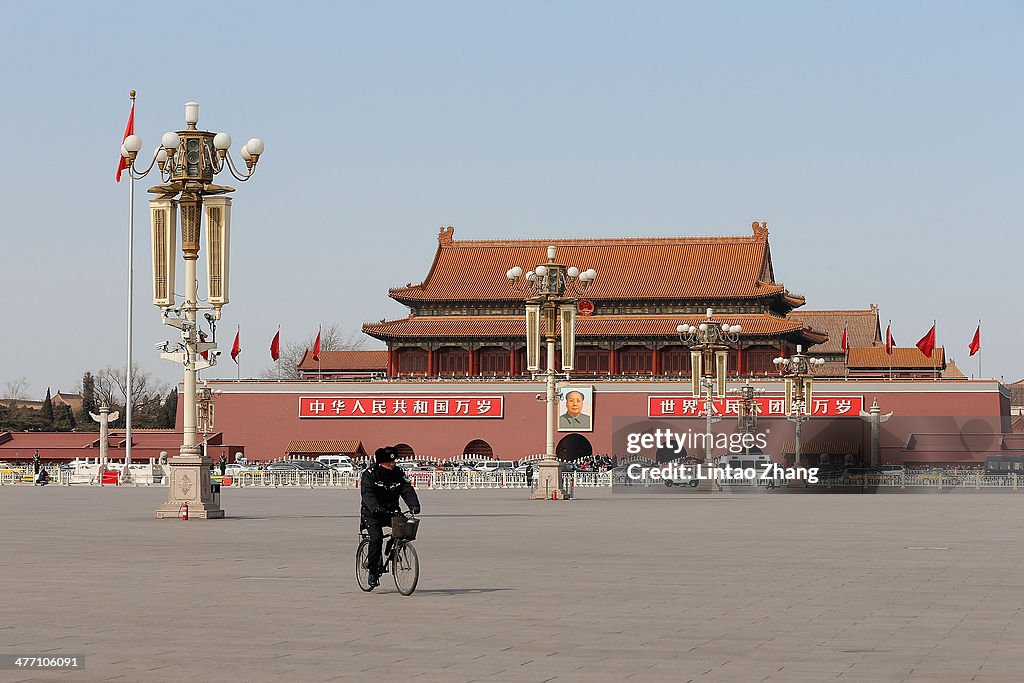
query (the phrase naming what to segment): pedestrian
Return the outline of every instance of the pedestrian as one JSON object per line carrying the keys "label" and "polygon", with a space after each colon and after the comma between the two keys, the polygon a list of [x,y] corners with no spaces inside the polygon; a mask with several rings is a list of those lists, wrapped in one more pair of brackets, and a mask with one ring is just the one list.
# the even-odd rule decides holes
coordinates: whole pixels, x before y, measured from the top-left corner
{"label": "pedestrian", "polygon": [[39,451],[35,450],[32,461],[33,463],[33,473],[38,475],[40,471],[40,458]]}
{"label": "pedestrian", "polygon": [[222,476],[226,476],[226,472],[227,460],[225,455],[221,454],[219,463],[220,465],[220,471]]}

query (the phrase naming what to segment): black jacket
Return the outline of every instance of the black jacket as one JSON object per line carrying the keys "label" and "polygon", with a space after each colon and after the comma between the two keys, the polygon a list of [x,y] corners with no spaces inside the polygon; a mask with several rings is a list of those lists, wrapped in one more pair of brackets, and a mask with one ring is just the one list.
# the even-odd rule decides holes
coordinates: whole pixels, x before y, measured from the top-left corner
{"label": "black jacket", "polygon": [[364,516],[385,513],[397,512],[400,508],[399,499],[403,499],[411,510],[418,514],[420,510],[420,504],[416,492],[400,467],[390,470],[375,464],[367,469],[361,476],[360,484],[362,505],[360,510]]}

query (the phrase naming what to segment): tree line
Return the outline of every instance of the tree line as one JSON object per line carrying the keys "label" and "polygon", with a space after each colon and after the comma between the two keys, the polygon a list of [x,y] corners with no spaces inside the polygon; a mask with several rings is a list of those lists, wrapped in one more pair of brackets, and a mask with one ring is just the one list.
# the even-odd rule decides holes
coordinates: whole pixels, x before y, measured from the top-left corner
{"label": "tree line", "polygon": [[[55,405],[49,387],[40,410],[18,402],[28,402],[28,380],[24,377],[8,380],[3,387],[3,400],[0,404],[0,431],[99,431],[99,426],[89,414],[98,414],[101,404],[120,413],[118,420],[111,423],[111,427],[123,429],[126,421],[125,398],[127,393],[125,368],[108,367],[94,373],[86,371],[74,391],[82,396],[82,408],[75,412],[69,405],[61,403]],[[176,388],[157,382],[149,372],[133,363],[131,393],[133,406],[132,415],[132,428],[171,428],[175,426],[178,393]],[[298,366],[306,351],[313,349],[317,331],[295,342],[286,342],[281,345],[278,363],[260,372],[261,379],[299,379]],[[322,351],[357,350],[365,348],[365,337],[359,332],[346,334],[340,325],[333,323],[319,330]]]}
{"label": "tree line", "polygon": [[[49,387],[40,408],[35,408],[27,397],[27,382],[24,377],[8,381],[4,388],[4,400],[0,405],[0,431],[79,431],[94,432],[99,430],[99,425],[89,414],[99,414],[100,405],[107,405],[111,412],[120,412],[119,418],[110,425],[115,428],[124,428],[126,421],[125,398],[128,394],[126,390],[126,374],[124,368],[107,367],[97,373],[86,371],[74,392],[82,396],[82,408],[75,412],[70,405],[63,403],[55,404]],[[133,428],[174,428],[177,406],[177,387],[168,388],[155,380],[150,372],[133,363],[131,395],[133,404],[132,417]]]}

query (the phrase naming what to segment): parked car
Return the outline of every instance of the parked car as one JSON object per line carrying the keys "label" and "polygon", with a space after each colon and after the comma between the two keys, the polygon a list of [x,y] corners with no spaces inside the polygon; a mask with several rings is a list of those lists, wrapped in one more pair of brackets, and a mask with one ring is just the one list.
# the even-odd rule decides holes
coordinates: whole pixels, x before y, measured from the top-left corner
{"label": "parked car", "polygon": [[274,462],[267,465],[266,470],[271,472],[282,471],[323,472],[327,472],[331,469],[323,464],[315,461],[305,460],[289,460],[285,461]]}
{"label": "parked car", "polygon": [[871,471],[878,476],[889,477],[898,476],[902,476],[906,474],[905,466],[901,465],[881,465],[881,466]]}
{"label": "parked car", "polygon": [[675,485],[682,486],[688,486],[695,489],[699,484],[699,480],[695,476],[696,469],[690,465],[678,468],[678,474],[673,478],[664,479],[664,483],[667,487],[671,487]]}
{"label": "parked car", "polygon": [[327,455],[325,456],[319,456],[316,461],[320,463],[336,472],[346,474],[355,474],[355,466],[351,457],[342,455]]}

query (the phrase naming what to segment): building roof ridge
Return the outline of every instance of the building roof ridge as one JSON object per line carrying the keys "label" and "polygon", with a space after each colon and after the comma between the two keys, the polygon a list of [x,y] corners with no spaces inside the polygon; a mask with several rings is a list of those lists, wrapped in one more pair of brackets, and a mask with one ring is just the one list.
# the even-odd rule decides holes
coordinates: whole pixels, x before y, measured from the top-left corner
{"label": "building roof ridge", "polygon": [[763,242],[764,238],[755,235],[747,236],[708,236],[629,237],[541,238],[477,240],[453,240],[443,245],[447,248],[458,248],[508,246],[528,247],[563,246],[626,246],[687,244],[702,243],[753,244]]}
{"label": "building roof ridge", "polygon": [[823,314],[833,314],[838,313],[849,314],[876,315],[877,311],[870,309],[803,309],[799,311],[794,311],[790,314],[794,315],[822,313]]}

